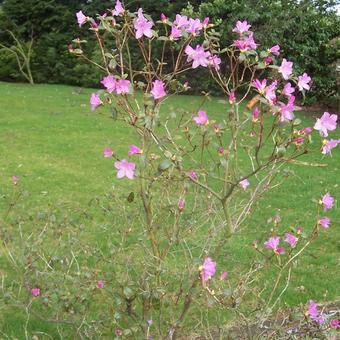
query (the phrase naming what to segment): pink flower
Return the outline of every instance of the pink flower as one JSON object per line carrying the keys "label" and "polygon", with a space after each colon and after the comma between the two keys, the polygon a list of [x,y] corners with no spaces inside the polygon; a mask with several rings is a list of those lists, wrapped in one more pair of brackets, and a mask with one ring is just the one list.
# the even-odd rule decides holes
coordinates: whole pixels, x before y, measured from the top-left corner
{"label": "pink flower", "polygon": [[198,66],[207,67],[209,64],[209,59],[208,59],[211,55],[209,51],[205,52],[204,48],[200,45],[197,45],[194,50],[189,44],[185,49],[185,52],[188,56],[187,61],[189,62],[193,61],[192,68],[197,68]]}
{"label": "pink flower", "polygon": [[203,27],[206,28],[209,24],[209,19],[210,21],[209,17],[205,17],[203,21]]}
{"label": "pink flower", "polygon": [[86,24],[87,18],[83,13],[84,12],[80,11],[76,13],[77,21],[79,25],[80,28],[85,22]]}
{"label": "pink flower", "polygon": [[201,29],[202,31],[203,26],[200,20],[198,19],[194,19],[190,18],[188,21],[188,26],[187,24],[186,32],[195,36],[200,33],[199,32]]}
{"label": "pink flower", "polygon": [[288,97],[292,95],[292,92],[293,94],[295,90],[294,86],[293,88],[290,82],[289,82],[287,83],[286,83],[283,89],[283,92],[282,93],[287,96],[288,96]]}
{"label": "pink flower", "polygon": [[280,241],[280,237],[270,237],[264,244],[267,249],[271,249],[275,251],[279,248],[278,247]]}
{"label": "pink flower", "polygon": [[188,25],[188,20],[187,16],[181,16],[180,14],[176,14],[176,17],[174,22],[172,23],[175,25],[180,29],[185,29]]}
{"label": "pink flower", "polygon": [[117,0],[116,3],[115,8],[112,12],[113,17],[114,16],[118,16],[123,13],[124,13],[125,10],[120,1],[121,0]]}
{"label": "pink flower", "polygon": [[210,56],[209,59],[209,65],[213,66],[216,70],[220,70],[221,59],[218,56],[214,55],[215,56]]}
{"label": "pink flower", "polygon": [[305,128],[304,128],[300,130],[299,129],[299,134],[303,135],[307,135],[311,133],[312,132],[312,128],[308,127],[307,127]]}
{"label": "pink flower", "polygon": [[193,170],[191,170],[188,175],[189,177],[190,178],[194,180],[197,180],[198,178],[198,174]]}
{"label": "pink flower", "polygon": [[310,88],[309,81],[310,83],[311,79],[308,75],[307,73],[303,73],[303,75],[302,76],[298,76],[298,86],[300,91],[307,90],[311,89]]}
{"label": "pink flower", "polygon": [[229,95],[229,102],[231,105],[235,103],[236,101],[235,91],[231,91]]}
{"label": "pink flower", "polygon": [[257,47],[257,45],[254,40],[253,36],[253,32],[250,32],[247,38],[244,39],[246,40],[244,40],[249,49],[256,49]]}
{"label": "pink flower", "polygon": [[104,77],[102,81],[101,82],[107,90],[109,94],[116,90],[116,84],[117,82],[115,78],[111,75]]}
{"label": "pink flower", "polygon": [[267,81],[266,79],[261,80],[255,79],[252,83],[253,86],[258,90],[260,94],[264,94],[265,92]]}
{"label": "pink flower", "polygon": [[269,52],[273,54],[274,55],[278,56],[280,53],[280,47],[279,45],[276,45],[272,46],[269,50]]}
{"label": "pink flower", "polygon": [[198,111],[197,117],[196,115],[193,119],[196,123],[198,125],[207,125],[209,122],[208,117],[205,111]]}
{"label": "pink flower", "polygon": [[218,150],[218,154],[221,156],[223,156],[225,152],[225,149],[223,147],[219,147]]}
{"label": "pink flower", "polygon": [[264,59],[266,65],[267,64],[268,65],[272,63],[273,62],[273,58],[269,56]]}
{"label": "pink flower", "polygon": [[201,267],[201,275],[203,282],[205,282],[212,278],[215,275],[216,271],[216,263],[212,261],[213,260],[209,257],[206,257],[202,266]]}
{"label": "pink flower", "polygon": [[278,72],[281,73],[284,79],[287,80],[292,73],[293,63],[288,61],[287,61],[284,57],[281,65],[278,69]]}
{"label": "pink flower", "polygon": [[328,135],[328,131],[332,131],[336,129],[337,123],[337,115],[335,114],[331,114],[325,111],[321,118],[317,119],[315,126],[314,124],[314,129],[319,131],[320,135],[324,137],[327,137]]}
{"label": "pink flower", "polygon": [[334,319],[330,321],[330,327],[332,328],[336,328],[336,329],[340,327],[340,321],[338,319]]}
{"label": "pink flower", "polygon": [[159,99],[163,97],[167,95],[166,94],[164,87],[165,85],[163,81],[159,80],[155,80],[153,83],[153,87],[151,91],[151,93],[156,101],[156,99]]}
{"label": "pink flower", "polygon": [[275,93],[277,85],[277,81],[275,79],[265,90],[265,97],[268,101],[270,105],[271,105],[275,104],[276,100],[276,93]]}
{"label": "pink flower", "polygon": [[232,31],[240,34],[241,35],[246,32],[248,32],[251,25],[248,24],[247,21],[237,21],[236,25],[233,29]]}
{"label": "pink flower", "polygon": [[165,14],[163,13],[161,13],[160,18],[162,22],[166,22],[167,20],[167,18]]}
{"label": "pink flower", "polygon": [[328,229],[330,225],[330,221],[331,222],[329,218],[328,217],[324,217],[320,219],[319,218],[318,224],[322,226],[324,229]]}
{"label": "pink flower", "polygon": [[340,139],[336,140],[333,139],[329,140],[325,140],[323,141],[322,154],[326,154],[330,153],[333,148],[335,148],[339,143],[340,145]]}
{"label": "pink flower", "polygon": [[294,107],[295,100],[295,96],[292,96],[288,97],[288,102],[285,106],[285,104],[281,104],[280,112],[281,114],[280,121],[283,122],[290,121],[294,119],[294,115],[293,113],[295,106]]}
{"label": "pink flower", "polygon": [[229,274],[228,272],[222,272],[220,278],[221,281],[227,278]]}
{"label": "pink flower", "polygon": [[142,154],[143,151],[137,146],[135,145],[130,145],[129,148],[128,155],[131,156],[135,154]]}
{"label": "pink flower", "polygon": [[324,207],[324,211],[326,211],[332,208],[334,204],[334,199],[330,194],[328,191],[322,198],[322,201],[321,201]]}
{"label": "pink flower", "polygon": [[135,167],[136,167],[135,163],[131,163],[124,159],[121,161],[116,161],[114,164],[115,168],[118,170],[117,177],[119,179],[124,177],[125,176],[129,179],[134,179],[135,171]]}
{"label": "pink flower", "polygon": [[143,35],[149,38],[152,38],[153,34],[152,30],[150,29],[154,26],[153,22],[149,21],[144,17],[142,8],[141,7],[138,11],[138,15],[136,19],[134,21],[134,27],[136,31],[136,39],[140,39]]}
{"label": "pink flower", "polygon": [[172,25],[171,27],[171,31],[170,38],[172,40],[176,40],[182,36],[182,31],[179,29],[178,29],[176,25]]}
{"label": "pink flower", "polygon": [[113,150],[109,148],[105,148],[103,154],[105,158],[113,157],[112,156],[113,154]]}
{"label": "pink flower", "polygon": [[319,313],[316,302],[312,300],[309,301],[308,310],[308,314],[312,320],[318,322],[316,323],[322,324],[324,323],[324,319]]}
{"label": "pink flower", "polygon": [[30,291],[32,295],[36,297],[40,295],[41,292],[39,288],[32,288]]}
{"label": "pink flower", "polygon": [[242,52],[245,52],[252,49],[256,49],[257,48],[257,44],[255,42],[253,37],[253,33],[252,32],[246,37],[242,37],[242,39],[235,40],[234,43],[237,48]]}
{"label": "pink flower", "polygon": [[179,210],[182,211],[183,211],[185,206],[185,202],[184,198],[179,198],[177,205]]}
{"label": "pink flower", "polygon": [[17,186],[15,185],[17,185],[19,180],[17,176],[13,175],[15,176],[12,176],[12,181],[13,185]]}
{"label": "pink flower", "polygon": [[96,286],[99,290],[100,289],[104,288],[104,281],[100,280],[98,282],[97,280]]}
{"label": "pink flower", "polygon": [[103,104],[103,102],[101,100],[99,95],[95,93],[94,92],[91,96],[90,101],[92,111],[93,111],[99,106]]}
{"label": "pink flower", "polygon": [[259,115],[260,111],[258,107],[255,107],[255,108],[252,113],[252,120],[255,124],[258,120],[259,118]]}
{"label": "pink flower", "polygon": [[239,183],[241,187],[242,187],[245,191],[250,184],[250,181],[249,183],[248,179],[245,179],[239,182]]}
{"label": "pink flower", "polygon": [[128,80],[121,79],[116,82],[116,90],[117,94],[126,94],[130,92],[130,81]]}
{"label": "pink flower", "polygon": [[284,241],[287,243],[293,248],[295,247],[298,240],[297,236],[296,238],[293,234],[287,233],[286,232]]}

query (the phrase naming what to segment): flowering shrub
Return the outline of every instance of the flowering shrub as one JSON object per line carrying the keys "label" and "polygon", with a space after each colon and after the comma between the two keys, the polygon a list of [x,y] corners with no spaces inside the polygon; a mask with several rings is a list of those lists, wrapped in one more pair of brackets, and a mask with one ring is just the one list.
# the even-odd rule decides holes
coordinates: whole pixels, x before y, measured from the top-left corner
{"label": "flowering shrub", "polygon": [[[281,170],[287,163],[299,163],[299,158],[310,152],[328,154],[340,141],[332,139],[312,143],[312,128],[303,126],[300,120],[295,118],[296,105],[294,93],[308,91],[312,80],[306,73],[295,75],[292,61],[280,58],[280,47],[276,45],[260,51],[248,21],[238,21],[233,29],[235,40],[231,46],[220,46],[218,33],[208,19],[191,18],[178,14],[173,22],[163,14],[156,24],[141,8],[137,13],[130,13],[119,0],[114,8],[94,19],[81,12],[76,13],[79,26],[87,26],[96,37],[102,58],[102,65],[85,56],[83,45],[87,43],[77,38],[69,49],[71,53],[90,62],[103,71],[102,90],[92,94],[90,100],[91,110],[112,110],[114,117],[136,132],[136,139],[122,155],[107,147],[103,151],[103,158],[112,159],[117,178],[131,190],[125,203],[117,200],[116,209],[129,227],[129,232],[113,231],[121,241],[111,248],[113,259],[103,259],[100,253],[93,255],[95,261],[108,261],[107,273],[79,272],[77,283],[81,293],[73,295],[60,294],[68,307],[53,311],[55,321],[61,319],[73,326],[79,336],[140,336],[173,339],[188,332],[195,327],[195,323],[210,324],[208,312],[212,310],[215,316],[211,331],[221,322],[226,322],[225,311],[233,312],[249,330],[249,321],[244,315],[244,305],[255,298],[260,300],[261,308],[252,318],[261,324],[267,319],[287,289],[296,260],[324,230],[330,227],[331,219],[323,214],[334,207],[334,199],[329,191],[319,197],[313,230],[307,234],[300,228],[280,229],[278,220],[266,240],[254,241],[254,257],[249,266],[231,276],[228,261],[228,250],[239,230],[247,230],[247,221],[257,201],[269,190],[275,187]],[[225,96],[223,113],[208,112],[204,107],[210,93],[204,93],[200,106],[187,111],[180,108],[174,112],[164,112],[163,105],[167,98],[186,92],[191,82],[180,83],[178,76],[200,67],[207,68]],[[25,279],[35,306],[38,298],[48,304],[56,288],[54,283],[45,282],[45,290],[37,286],[31,272]],[[337,115],[325,112],[313,127],[325,138],[336,129]],[[270,291],[256,287],[256,280],[269,266],[275,275]],[[144,67],[137,70],[131,62],[130,44],[138,44]],[[92,298],[103,307],[96,322],[87,312]],[[313,306],[307,311],[314,321],[319,319],[319,315]],[[161,51],[152,49],[154,40],[164,42]],[[263,78],[264,69],[273,71],[271,78]],[[221,59],[229,61],[229,68],[221,69]],[[172,64],[165,63],[164,55],[171,55]],[[250,100],[248,96],[254,88],[258,94]],[[242,161],[244,155],[248,156],[249,162]]]}

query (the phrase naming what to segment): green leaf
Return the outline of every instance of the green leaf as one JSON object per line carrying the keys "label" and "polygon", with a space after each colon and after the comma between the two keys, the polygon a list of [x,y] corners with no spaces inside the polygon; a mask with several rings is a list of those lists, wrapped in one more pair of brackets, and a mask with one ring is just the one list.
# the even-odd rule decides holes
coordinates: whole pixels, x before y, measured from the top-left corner
{"label": "green leaf", "polygon": [[159,164],[158,169],[160,171],[164,171],[170,168],[173,164],[169,159],[165,159],[167,160],[164,160]]}

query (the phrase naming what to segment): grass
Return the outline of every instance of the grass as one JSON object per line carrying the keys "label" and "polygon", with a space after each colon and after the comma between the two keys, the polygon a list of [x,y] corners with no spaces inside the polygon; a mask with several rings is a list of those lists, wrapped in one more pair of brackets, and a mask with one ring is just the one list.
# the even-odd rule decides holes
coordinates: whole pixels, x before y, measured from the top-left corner
{"label": "grass", "polygon": [[[56,205],[63,206],[73,212],[74,207],[84,207],[95,197],[100,197],[111,191],[122,192],[127,189],[129,184],[125,181],[117,181],[111,161],[102,158],[103,147],[112,147],[118,154],[126,153],[127,146],[135,141],[135,134],[121,124],[90,110],[88,105],[90,89],[82,90],[68,86],[46,85],[29,86],[22,84],[0,83],[0,196],[0,210],[3,214],[6,210],[5,198],[9,196],[12,189],[11,176],[18,175],[25,198],[18,214],[32,214],[47,207]],[[294,165],[289,165],[290,175],[286,183],[270,193],[258,204],[246,230],[253,230],[247,234],[239,234],[235,239],[232,251],[240,261],[246,263],[248,255],[252,252],[251,243],[253,239],[261,239],[268,231],[267,220],[277,213],[282,217],[284,226],[300,226],[309,229],[315,215],[315,204],[313,200],[318,199],[324,192],[329,191],[339,199],[339,167],[340,148],[333,151],[333,157],[328,156],[320,160],[320,155],[307,155],[303,161],[317,163],[325,163],[328,167],[318,167]],[[293,283],[288,290],[284,300],[288,306],[306,302],[310,298],[318,300],[338,300],[338,288],[340,284],[339,259],[339,229],[340,215],[337,209],[329,214],[332,219],[331,229],[323,232],[314,245],[313,251],[307,251],[306,256],[299,263],[293,272]],[[17,325],[25,322],[25,313],[13,321],[12,316],[14,312],[6,312],[0,319],[0,328],[6,335],[23,337],[23,329]],[[168,109],[198,107],[201,98],[193,96],[179,96],[168,100]],[[87,229],[85,242],[96,242],[104,248],[106,235],[101,228],[94,228],[97,222],[93,221]],[[211,117],[218,119],[226,111],[218,100],[214,100],[205,104],[205,108]],[[29,329],[56,334],[53,326],[45,325],[34,318],[29,324]],[[311,126],[315,120],[312,114],[300,113],[298,117],[303,120],[305,126]],[[6,260],[0,258],[1,270],[9,277],[16,275],[6,269]],[[70,214],[77,223],[77,214]]]}

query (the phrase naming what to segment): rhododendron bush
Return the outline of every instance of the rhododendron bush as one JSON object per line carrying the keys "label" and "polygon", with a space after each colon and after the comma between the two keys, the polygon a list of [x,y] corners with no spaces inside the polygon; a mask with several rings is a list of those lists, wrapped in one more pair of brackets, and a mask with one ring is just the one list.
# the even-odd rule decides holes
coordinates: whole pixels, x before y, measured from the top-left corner
{"label": "rhododendron bush", "polygon": [[[102,58],[101,65],[86,56],[86,41],[77,38],[69,47],[70,52],[102,70],[103,76],[98,81],[102,88],[89,98],[91,108],[103,114],[110,112],[114,119],[125,124],[125,129],[135,130],[135,140],[122,148],[121,142],[113,137],[113,149],[103,144],[103,162],[111,162],[117,180],[116,189],[126,192],[127,200],[117,202],[111,209],[123,218],[125,232],[119,232],[120,241],[112,250],[112,258],[106,258],[108,271],[90,283],[92,290],[86,290],[84,282],[79,285],[79,297],[100,294],[101,298],[94,298],[100,306],[97,315],[91,315],[86,307],[75,310],[52,311],[50,319],[72,320],[78,335],[148,338],[175,338],[190,334],[194,329],[199,333],[223,334],[218,332],[231,316],[247,327],[254,322],[262,324],[283,299],[298,260],[315,239],[332,227],[332,211],[336,202],[332,192],[321,192],[314,207],[309,208],[315,212],[315,222],[305,230],[298,225],[300,216],[296,216],[296,227],[284,227],[284,220],[275,219],[265,239],[254,239],[252,257],[245,266],[236,268],[229,250],[236,236],[250,231],[247,222],[258,201],[268,191],[284,183],[283,168],[290,163],[304,165],[303,156],[311,151],[327,158],[340,141],[332,136],[337,124],[337,114],[325,112],[312,126],[305,126],[296,116],[297,99],[312,87],[313,79],[309,74],[295,74],[293,63],[280,55],[280,45],[263,47],[256,39],[247,20],[236,22],[233,31],[234,41],[231,46],[220,46],[218,28],[208,19],[191,18],[178,14],[171,21],[164,13],[156,23],[140,8],[137,13],[130,13],[119,0],[114,8],[93,18],[80,11],[76,15],[79,26],[94,32]],[[225,110],[221,113],[207,111],[205,103],[210,100],[208,88],[203,94],[200,105],[189,110],[179,107],[168,113],[163,105],[169,97],[185,93],[190,86],[190,78],[185,83],[179,80],[188,70],[206,67],[226,97],[221,100]],[[317,312],[315,301],[304,309],[306,321],[328,329],[336,329],[336,321]],[[32,297],[32,309],[54,294],[52,285],[44,290],[33,282],[25,282]],[[130,47],[137,44],[144,67],[138,70],[131,62]],[[227,67],[222,66],[222,60],[227,62]]]}

